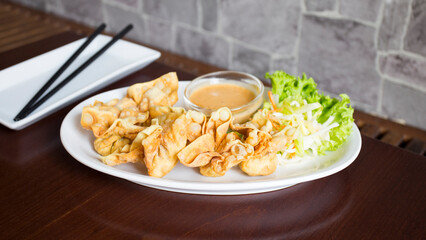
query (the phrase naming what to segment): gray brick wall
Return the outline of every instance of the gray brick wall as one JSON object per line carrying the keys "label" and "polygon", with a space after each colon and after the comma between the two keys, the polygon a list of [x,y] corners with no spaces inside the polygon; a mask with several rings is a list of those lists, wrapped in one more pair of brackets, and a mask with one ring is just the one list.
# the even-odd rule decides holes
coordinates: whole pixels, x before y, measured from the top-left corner
{"label": "gray brick wall", "polygon": [[133,39],[211,64],[230,69],[250,72],[262,78],[265,72],[281,69],[293,74],[300,74],[304,72],[315,79],[322,91],[334,95],[344,92],[350,95],[355,108],[393,120],[404,121],[409,124],[426,130],[426,0],[420,0],[238,0],[65,0],[13,0],[25,5],[58,15],[92,26],[97,26],[102,20],[108,24],[108,31],[116,32],[130,22],[136,26],[129,37]]}

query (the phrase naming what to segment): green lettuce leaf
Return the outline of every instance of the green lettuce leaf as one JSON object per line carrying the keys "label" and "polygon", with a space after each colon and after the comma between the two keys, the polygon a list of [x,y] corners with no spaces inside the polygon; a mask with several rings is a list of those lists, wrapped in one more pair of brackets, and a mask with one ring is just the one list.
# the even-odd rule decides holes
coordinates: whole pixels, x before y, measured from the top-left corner
{"label": "green lettuce leaf", "polygon": [[319,98],[318,92],[316,88],[317,84],[315,83],[313,78],[307,78],[305,74],[302,75],[302,78],[293,76],[288,74],[283,71],[276,71],[272,74],[268,73],[264,74],[266,79],[270,79],[272,84],[272,93],[273,93],[279,96],[279,102],[287,101],[288,102],[297,101],[301,104],[304,99],[309,103],[318,102]]}
{"label": "green lettuce leaf", "polygon": [[331,129],[330,134],[330,141],[324,142],[324,145],[320,151],[323,152],[327,150],[332,151],[336,150],[345,142],[347,138],[351,133],[354,120],[353,115],[354,109],[350,105],[350,100],[348,95],[344,94],[340,94],[341,100],[327,96],[321,95],[320,103],[323,107],[321,114],[317,119],[318,123],[323,123],[329,119],[330,117],[334,117],[333,122],[338,122],[339,126]]}
{"label": "green lettuce leaf", "polygon": [[[272,88],[272,93],[278,96],[278,103],[275,103],[283,114],[291,114],[294,110],[296,108],[289,105],[294,101],[296,101],[303,105],[303,99],[307,104],[318,102],[323,106],[313,111],[314,116],[317,117],[317,121],[322,124],[327,121],[330,117],[334,118],[332,122],[336,122],[340,125],[331,129],[329,134],[330,136],[330,141],[322,141],[321,146],[318,146],[317,153],[323,153],[326,151],[333,151],[339,148],[344,143],[351,132],[354,120],[353,115],[354,110],[350,105],[350,100],[347,94],[340,94],[341,100],[327,96],[318,93],[317,86],[313,78],[307,78],[305,74],[302,75],[302,78],[293,76],[288,74],[283,71],[275,71],[274,73],[265,73],[265,78],[271,80]],[[301,146],[301,139],[297,139],[296,142],[299,153]],[[272,109],[271,104],[265,104],[263,109]]]}

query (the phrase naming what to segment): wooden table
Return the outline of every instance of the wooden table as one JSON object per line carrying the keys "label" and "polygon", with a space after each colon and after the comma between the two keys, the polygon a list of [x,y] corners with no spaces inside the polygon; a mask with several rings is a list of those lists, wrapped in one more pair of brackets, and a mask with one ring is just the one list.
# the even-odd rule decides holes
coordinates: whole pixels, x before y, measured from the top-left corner
{"label": "wooden table", "polygon": [[[152,189],[101,173],[84,166],[69,155],[61,144],[59,130],[62,120],[75,103],[40,121],[20,131],[14,131],[0,125],[0,239],[239,239],[426,239],[426,159],[422,156],[363,135],[363,146],[357,159],[349,167],[334,175],[274,192],[250,195],[232,196],[207,196],[176,193]],[[80,34],[66,29],[53,35],[0,52],[0,69],[7,67],[80,38]],[[176,71],[180,79],[193,79],[195,74],[165,65],[160,60],[104,89],[99,92],[149,80],[171,71]]]}

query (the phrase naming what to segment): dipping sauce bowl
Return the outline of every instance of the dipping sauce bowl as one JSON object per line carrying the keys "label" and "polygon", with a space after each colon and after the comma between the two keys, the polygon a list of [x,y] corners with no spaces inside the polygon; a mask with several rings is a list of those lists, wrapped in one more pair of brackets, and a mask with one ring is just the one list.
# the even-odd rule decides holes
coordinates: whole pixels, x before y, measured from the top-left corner
{"label": "dipping sauce bowl", "polygon": [[208,116],[214,111],[221,107],[229,107],[234,117],[234,123],[244,123],[262,106],[263,102],[264,84],[256,77],[247,73],[232,71],[220,71],[203,75],[191,81],[184,90],[184,100],[185,108],[189,110],[194,110],[202,112]]}

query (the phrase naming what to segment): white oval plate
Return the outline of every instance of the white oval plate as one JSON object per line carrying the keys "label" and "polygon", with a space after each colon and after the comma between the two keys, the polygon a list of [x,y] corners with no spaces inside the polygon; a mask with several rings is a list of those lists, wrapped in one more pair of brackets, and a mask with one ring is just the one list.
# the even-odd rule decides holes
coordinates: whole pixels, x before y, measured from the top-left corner
{"label": "white oval plate", "polygon": [[[121,98],[125,96],[127,87],[125,87],[96,95],[80,103],[69,112],[63,121],[60,131],[61,141],[66,150],[76,159],[85,165],[101,172],[146,186],[169,191],[185,193],[213,195],[234,195],[266,192],[281,189],[300,183],[325,177],[338,172],[350,165],[357,157],[361,148],[361,136],[357,126],[353,124],[353,132],[339,150],[311,160],[279,166],[275,173],[268,176],[252,177],[245,174],[237,167],[232,168],[222,177],[215,178],[203,176],[198,172],[198,168],[190,168],[178,163],[172,171],[162,178],[149,177],[143,163],[134,164],[130,163],[112,167],[104,164],[99,160],[99,156],[93,148],[94,137],[91,131],[83,129],[80,124],[80,115],[83,107],[92,104],[95,100],[108,101],[114,98]],[[179,82],[179,100],[175,106],[183,106],[182,98],[184,89],[189,82]]]}

